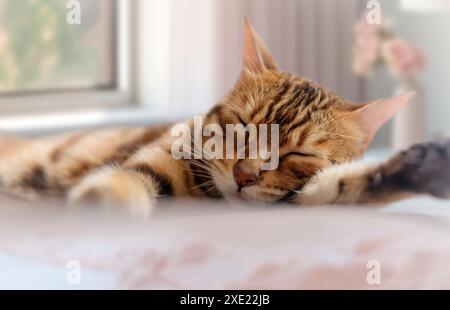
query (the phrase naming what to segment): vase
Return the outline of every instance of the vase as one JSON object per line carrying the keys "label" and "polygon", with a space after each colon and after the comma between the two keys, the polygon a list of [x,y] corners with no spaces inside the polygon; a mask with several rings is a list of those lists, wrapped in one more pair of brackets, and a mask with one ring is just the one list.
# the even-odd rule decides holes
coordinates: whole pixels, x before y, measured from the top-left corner
{"label": "vase", "polygon": [[402,150],[416,143],[423,142],[426,137],[426,114],[423,89],[418,81],[412,78],[410,79],[403,79],[402,81],[396,89],[396,96],[408,92],[416,92],[415,96],[407,106],[397,113],[393,120],[392,135],[392,145],[395,150]]}

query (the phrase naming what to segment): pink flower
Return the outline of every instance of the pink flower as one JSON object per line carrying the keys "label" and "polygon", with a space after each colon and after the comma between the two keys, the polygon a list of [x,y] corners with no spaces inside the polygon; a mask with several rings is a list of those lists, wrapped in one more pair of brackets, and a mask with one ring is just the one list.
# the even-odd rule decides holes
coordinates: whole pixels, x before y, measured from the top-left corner
{"label": "pink flower", "polygon": [[422,71],[426,68],[427,61],[424,51],[418,48],[411,45],[407,42],[401,39],[393,39],[387,41],[383,43],[382,50],[382,55],[389,68],[393,74],[400,76],[407,77],[411,77],[416,74]]}

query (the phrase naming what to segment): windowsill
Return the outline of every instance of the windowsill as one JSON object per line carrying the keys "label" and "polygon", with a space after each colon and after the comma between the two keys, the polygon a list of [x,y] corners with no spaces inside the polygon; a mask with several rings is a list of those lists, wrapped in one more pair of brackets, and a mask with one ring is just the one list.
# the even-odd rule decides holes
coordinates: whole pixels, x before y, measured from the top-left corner
{"label": "windowsill", "polygon": [[138,107],[129,107],[125,108],[102,108],[78,111],[32,114],[16,116],[11,115],[9,116],[0,117],[0,130],[6,131],[13,134],[32,136],[37,136],[67,131],[110,126],[141,126],[164,123],[172,120],[167,114],[157,113],[146,108]]}

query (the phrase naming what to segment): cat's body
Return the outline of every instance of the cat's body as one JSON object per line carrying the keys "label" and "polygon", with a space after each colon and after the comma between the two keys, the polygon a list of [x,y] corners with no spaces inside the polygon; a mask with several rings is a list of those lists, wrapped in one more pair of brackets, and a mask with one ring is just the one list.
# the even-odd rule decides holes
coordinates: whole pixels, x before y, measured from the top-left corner
{"label": "cat's body", "polygon": [[[174,159],[172,147],[177,138],[171,134],[171,125],[141,128],[100,129],[34,140],[6,139],[0,154],[0,176],[3,187],[16,191],[67,199],[72,203],[90,201],[127,206],[131,212],[140,216],[148,216],[158,196],[181,196],[219,198],[237,198],[270,202],[290,202],[301,205],[378,202],[392,201],[418,193],[427,193],[446,198],[450,192],[450,141],[422,145],[402,153],[383,163],[371,165],[349,163],[361,156],[379,127],[409,101],[410,95],[363,105],[355,105],[330,91],[304,78],[279,71],[264,44],[246,21],[244,47],[245,65],[242,75],[229,95],[203,116],[203,125],[216,124],[224,130],[227,124],[279,124],[279,166],[273,170],[261,170],[263,159]],[[437,164],[440,175],[434,186],[423,184]],[[187,120],[186,124],[193,130],[193,120]]]}

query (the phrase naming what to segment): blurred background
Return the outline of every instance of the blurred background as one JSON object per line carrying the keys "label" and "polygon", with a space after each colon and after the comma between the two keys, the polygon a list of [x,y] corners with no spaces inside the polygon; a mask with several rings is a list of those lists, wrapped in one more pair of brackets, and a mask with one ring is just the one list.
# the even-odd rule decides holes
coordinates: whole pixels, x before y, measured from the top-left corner
{"label": "blurred background", "polygon": [[[357,103],[389,97],[406,90],[415,90],[418,94],[413,104],[379,134],[372,148],[400,148],[414,142],[450,134],[450,41],[445,38],[450,26],[450,0],[188,0],[0,0],[0,129],[31,135],[37,135],[94,126],[151,124],[181,118],[206,111],[232,87],[241,69],[242,19],[247,14],[269,47],[283,70],[307,76]],[[80,24],[68,22],[68,14],[76,13],[77,6],[72,3],[79,3]]]}

